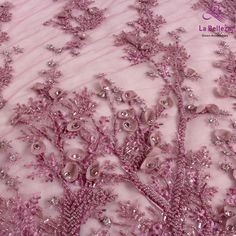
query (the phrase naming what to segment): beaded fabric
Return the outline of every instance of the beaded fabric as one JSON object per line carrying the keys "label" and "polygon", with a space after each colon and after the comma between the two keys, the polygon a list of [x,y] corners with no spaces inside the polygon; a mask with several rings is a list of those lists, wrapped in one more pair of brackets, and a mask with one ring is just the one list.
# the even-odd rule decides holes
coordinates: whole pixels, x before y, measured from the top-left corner
{"label": "beaded fabric", "polygon": [[235,7],[234,1],[226,0],[219,2],[211,0],[190,1],[184,0],[169,1],[155,0],[116,1],[65,0],[21,0],[9,2],[4,2],[0,5],[1,15],[0,42],[2,61],[0,84],[0,124],[1,128],[0,147],[0,236],[182,236],[236,236],[236,166],[235,162],[236,148],[236,119],[235,115],[236,99]]}

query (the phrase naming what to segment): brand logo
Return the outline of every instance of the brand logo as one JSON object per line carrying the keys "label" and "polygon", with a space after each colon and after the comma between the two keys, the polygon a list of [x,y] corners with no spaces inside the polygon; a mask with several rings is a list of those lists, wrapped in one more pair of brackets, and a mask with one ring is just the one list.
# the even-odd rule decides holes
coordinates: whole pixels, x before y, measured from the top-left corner
{"label": "brand logo", "polygon": [[221,6],[219,4],[215,4],[208,8],[208,10],[204,13],[202,14],[202,18],[205,20],[210,20],[212,17],[223,23],[224,23],[226,19],[226,15],[224,13],[221,9]]}

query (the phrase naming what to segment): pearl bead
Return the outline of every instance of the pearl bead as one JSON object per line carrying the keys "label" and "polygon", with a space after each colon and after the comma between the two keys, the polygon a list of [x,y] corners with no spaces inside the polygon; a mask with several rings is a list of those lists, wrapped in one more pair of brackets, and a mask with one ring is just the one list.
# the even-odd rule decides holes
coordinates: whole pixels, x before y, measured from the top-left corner
{"label": "pearl bead", "polygon": [[45,144],[41,141],[38,141],[34,142],[31,146],[31,152],[32,154],[37,155],[41,154],[45,152],[46,148]]}

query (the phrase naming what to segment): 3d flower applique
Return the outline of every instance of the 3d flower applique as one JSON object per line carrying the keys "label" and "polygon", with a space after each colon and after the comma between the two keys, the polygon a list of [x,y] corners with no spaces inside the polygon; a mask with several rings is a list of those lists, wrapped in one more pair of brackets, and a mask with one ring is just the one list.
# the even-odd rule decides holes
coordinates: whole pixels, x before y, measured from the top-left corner
{"label": "3d flower applique", "polygon": [[100,167],[98,162],[96,162],[92,163],[87,169],[86,174],[86,179],[90,181],[93,180],[97,179],[99,177],[100,173]]}
{"label": "3d flower applique", "polygon": [[66,162],[65,166],[62,170],[62,175],[65,180],[69,182],[73,182],[78,178],[79,172],[79,165],[75,162],[68,162],[70,161]]}

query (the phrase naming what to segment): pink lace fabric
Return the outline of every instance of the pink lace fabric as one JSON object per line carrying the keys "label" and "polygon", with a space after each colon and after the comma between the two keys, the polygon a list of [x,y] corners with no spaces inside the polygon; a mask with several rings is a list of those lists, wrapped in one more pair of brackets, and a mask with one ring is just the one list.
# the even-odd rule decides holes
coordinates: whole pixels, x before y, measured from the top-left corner
{"label": "pink lace fabric", "polygon": [[178,0],[174,1],[140,0],[132,1],[110,0],[106,1],[72,0],[19,0],[10,2],[2,2],[0,6],[0,53],[1,57],[0,74],[0,125],[1,129],[0,148],[0,236],[152,236],[236,236],[236,173],[235,156],[236,132],[235,102],[236,92],[235,16],[236,8],[235,1],[196,1]]}

